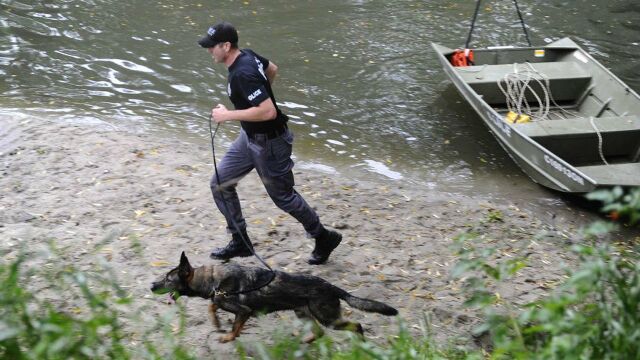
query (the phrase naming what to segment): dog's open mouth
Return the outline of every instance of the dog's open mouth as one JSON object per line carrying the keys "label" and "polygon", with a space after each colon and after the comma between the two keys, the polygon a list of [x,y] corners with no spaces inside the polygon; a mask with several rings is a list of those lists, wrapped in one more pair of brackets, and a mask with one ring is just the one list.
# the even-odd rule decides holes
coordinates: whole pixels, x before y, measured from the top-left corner
{"label": "dog's open mouth", "polygon": [[176,298],[173,293],[169,293],[169,295],[167,299],[167,305],[174,305],[176,302]]}
{"label": "dog's open mouth", "polygon": [[152,288],[152,292],[157,295],[167,294],[168,292],[168,296],[167,303],[171,305],[176,303],[177,299],[181,296],[179,292],[177,291],[172,291],[169,289],[161,287],[153,286]]}
{"label": "dog's open mouth", "polygon": [[169,305],[174,305],[180,296],[179,292],[177,291],[170,291],[168,292],[167,303]]}
{"label": "dog's open mouth", "polygon": [[175,305],[177,300],[180,296],[180,294],[176,291],[172,292],[170,292],[169,291],[168,296],[166,301],[167,305]]}

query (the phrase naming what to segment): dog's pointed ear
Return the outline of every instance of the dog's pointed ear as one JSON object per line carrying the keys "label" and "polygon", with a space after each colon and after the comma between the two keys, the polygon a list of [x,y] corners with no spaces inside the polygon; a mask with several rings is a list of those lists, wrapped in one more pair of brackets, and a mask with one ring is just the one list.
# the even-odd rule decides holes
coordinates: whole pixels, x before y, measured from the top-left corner
{"label": "dog's pointed ear", "polygon": [[188,276],[192,271],[193,270],[191,266],[187,257],[186,256],[184,250],[181,255],[180,264],[178,268],[180,277],[181,276]]}

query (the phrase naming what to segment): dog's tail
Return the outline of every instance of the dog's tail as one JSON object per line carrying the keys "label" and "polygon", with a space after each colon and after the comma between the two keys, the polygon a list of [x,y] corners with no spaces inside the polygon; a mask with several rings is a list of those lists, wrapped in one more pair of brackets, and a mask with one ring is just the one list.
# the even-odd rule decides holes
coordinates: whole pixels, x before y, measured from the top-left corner
{"label": "dog's tail", "polygon": [[340,290],[340,298],[346,301],[350,305],[358,309],[369,312],[374,312],[389,316],[393,316],[398,314],[398,311],[394,308],[384,303],[378,301],[362,298],[356,297],[341,289]]}

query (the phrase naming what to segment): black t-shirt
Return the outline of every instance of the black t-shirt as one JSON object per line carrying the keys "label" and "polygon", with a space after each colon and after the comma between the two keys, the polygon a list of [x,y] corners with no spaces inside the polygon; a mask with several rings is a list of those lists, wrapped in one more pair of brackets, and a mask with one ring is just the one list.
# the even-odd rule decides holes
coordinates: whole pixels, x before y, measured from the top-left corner
{"label": "black t-shirt", "polygon": [[264,133],[276,130],[281,129],[288,119],[277,107],[276,101],[265,71],[269,64],[268,60],[249,49],[242,49],[233,64],[228,68],[229,72],[228,79],[228,94],[232,102],[237,110],[241,110],[256,106],[270,98],[274,105],[277,111],[277,115],[275,119],[264,121],[255,122],[241,121],[242,128],[248,133]]}

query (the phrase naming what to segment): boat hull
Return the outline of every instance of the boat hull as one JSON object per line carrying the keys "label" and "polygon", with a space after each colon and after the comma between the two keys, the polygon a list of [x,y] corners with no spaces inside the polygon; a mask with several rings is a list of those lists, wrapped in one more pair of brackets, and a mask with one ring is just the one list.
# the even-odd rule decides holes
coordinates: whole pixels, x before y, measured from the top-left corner
{"label": "boat hull", "polygon": [[[446,56],[454,50],[436,44],[432,44],[447,76],[450,78],[457,90],[476,112],[499,143],[518,166],[535,182],[548,188],[563,192],[584,193],[592,191],[602,186],[598,182],[536,141],[521,131],[517,126],[505,121],[505,115],[498,113],[494,107],[486,102],[462,77]],[[595,62],[590,56],[569,39],[563,39],[547,46],[551,47],[568,47]],[[535,48],[529,48],[533,52]],[[637,167],[640,171],[640,163]]]}

